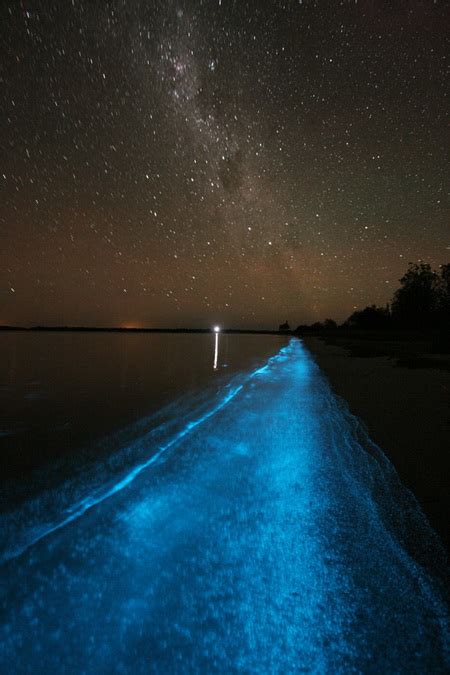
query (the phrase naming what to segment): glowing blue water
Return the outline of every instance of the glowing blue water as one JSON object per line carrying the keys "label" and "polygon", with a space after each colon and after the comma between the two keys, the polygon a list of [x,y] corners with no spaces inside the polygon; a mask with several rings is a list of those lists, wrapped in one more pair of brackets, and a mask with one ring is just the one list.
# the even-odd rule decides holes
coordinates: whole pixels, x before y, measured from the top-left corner
{"label": "glowing blue water", "polygon": [[185,673],[228,672],[259,673],[318,672],[446,672],[450,664],[448,649],[448,614],[440,584],[445,563],[440,545],[410,494],[401,485],[391,465],[334,395],[300,342],[293,341],[264,367],[231,386],[208,407],[205,402],[179,427],[164,427],[164,433],[147,434],[133,450],[134,466],[122,465],[88,495],[70,485],[64,494],[48,495],[1,521],[4,550],[1,599],[2,613],[0,671],[10,673]]}

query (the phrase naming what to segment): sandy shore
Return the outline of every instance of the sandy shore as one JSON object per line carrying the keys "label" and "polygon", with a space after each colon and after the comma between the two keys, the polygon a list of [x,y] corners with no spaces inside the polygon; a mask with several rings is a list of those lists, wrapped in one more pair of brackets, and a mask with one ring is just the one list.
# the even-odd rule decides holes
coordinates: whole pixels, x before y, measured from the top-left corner
{"label": "sandy shore", "polygon": [[360,357],[350,356],[347,350],[341,347],[326,344],[318,338],[305,338],[304,343],[312,353],[337,394],[346,400],[352,412],[364,421],[373,440],[378,444],[393,463],[404,484],[410,488],[420,503],[432,526],[440,535],[447,547],[450,543],[449,509],[450,417],[450,373],[441,370],[431,369],[412,369],[396,366],[395,360],[385,357]]}

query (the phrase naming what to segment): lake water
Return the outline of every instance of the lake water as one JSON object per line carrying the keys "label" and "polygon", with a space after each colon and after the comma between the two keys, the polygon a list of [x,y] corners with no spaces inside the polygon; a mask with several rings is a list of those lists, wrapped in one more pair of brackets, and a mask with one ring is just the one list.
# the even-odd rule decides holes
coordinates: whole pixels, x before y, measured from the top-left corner
{"label": "lake water", "polygon": [[[280,338],[220,336],[221,355],[214,370],[214,336],[39,336],[39,344],[27,336],[11,336],[9,376],[10,434],[11,447],[33,453],[33,428],[44,429],[56,419],[71,426],[58,432],[67,442],[58,454],[54,443],[44,463],[28,461],[23,485],[33,488],[12,501],[18,484],[17,470],[11,472],[7,511],[0,516],[0,672],[44,674],[251,673],[448,673],[450,669],[449,612],[443,583],[446,572],[445,552],[410,492],[401,483],[391,463],[332,390],[302,342]],[[42,449],[48,435],[37,436]],[[20,447],[20,433],[30,439]],[[87,426],[81,434],[77,420]]]}
{"label": "lake water", "polygon": [[[153,427],[171,419],[175,426],[197,406],[209,405],[232,379],[264,362],[286,342],[286,337],[274,336],[221,334],[218,338],[217,364],[215,364],[215,335],[207,334],[15,333],[0,333],[0,445],[2,492],[8,506],[82,469],[82,465],[100,459],[108,459],[120,446]],[[154,418],[154,414],[176,401],[178,405]],[[110,436],[121,429],[121,439]]]}

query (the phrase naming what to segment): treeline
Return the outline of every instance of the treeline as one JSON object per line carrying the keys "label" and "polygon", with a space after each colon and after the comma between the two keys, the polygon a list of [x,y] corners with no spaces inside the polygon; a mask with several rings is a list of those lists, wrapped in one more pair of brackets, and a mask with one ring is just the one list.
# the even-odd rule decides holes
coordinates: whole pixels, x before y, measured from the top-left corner
{"label": "treeline", "polygon": [[[383,307],[374,304],[352,313],[344,323],[338,326],[334,320],[330,319],[310,325],[301,325],[293,332],[300,333],[315,331],[331,331],[342,328],[369,330],[409,329],[410,330],[447,332],[450,328],[450,264],[441,265],[438,271],[434,271],[428,263],[409,263],[408,269],[400,280],[400,287],[395,291],[391,303]],[[279,327],[281,331],[290,330],[287,322]]]}

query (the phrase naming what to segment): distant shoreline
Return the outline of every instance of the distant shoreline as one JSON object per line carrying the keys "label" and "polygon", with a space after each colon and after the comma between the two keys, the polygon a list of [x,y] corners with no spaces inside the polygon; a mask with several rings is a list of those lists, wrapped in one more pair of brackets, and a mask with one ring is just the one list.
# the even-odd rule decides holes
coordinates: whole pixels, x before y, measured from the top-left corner
{"label": "distant shoreline", "polygon": [[[47,326],[35,326],[29,327],[0,325],[0,331],[46,332],[91,332],[130,333],[194,333],[207,334],[214,333],[214,328],[147,328],[99,327],[93,327]],[[223,328],[219,333],[226,334],[261,334],[282,335],[287,336],[293,334],[289,331],[259,329],[245,329]]]}

